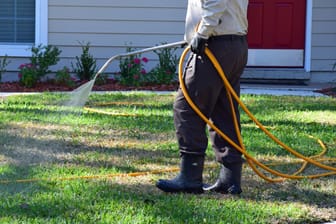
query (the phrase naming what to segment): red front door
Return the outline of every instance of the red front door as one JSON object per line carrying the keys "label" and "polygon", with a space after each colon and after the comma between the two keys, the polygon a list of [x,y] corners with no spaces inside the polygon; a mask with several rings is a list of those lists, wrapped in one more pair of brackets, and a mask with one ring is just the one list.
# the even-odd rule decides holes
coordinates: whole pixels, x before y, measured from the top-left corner
{"label": "red front door", "polygon": [[[303,66],[303,52],[305,44],[306,3],[306,0],[249,0],[249,7],[248,15],[249,23],[249,34],[248,32],[249,48],[255,52],[268,52],[267,56],[271,56],[267,50],[273,50],[275,58],[278,53],[282,55],[281,58],[273,60],[270,65],[274,64],[274,67],[278,63],[278,66]],[[296,56],[294,64],[291,58],[287,63],[284,58],[283,61],[275,62],[275,60],[279,60],[288,54],[288,59]],[[253,60],[252,64],[258,61],[259,65],[255,64],[257,66],[268,66],[267,61],[262,63],[258,60]],[[264,57],[262,55],[257,57]],[[262,51],[257,51],[259,49]]]}

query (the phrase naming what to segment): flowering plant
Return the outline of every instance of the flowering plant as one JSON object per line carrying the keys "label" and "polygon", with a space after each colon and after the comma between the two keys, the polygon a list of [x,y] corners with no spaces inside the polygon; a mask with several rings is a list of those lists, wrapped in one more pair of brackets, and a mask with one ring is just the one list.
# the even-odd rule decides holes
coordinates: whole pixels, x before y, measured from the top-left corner
{"label": "flowering plant", "polygon": [[36,68],[36,66],[31,63],[27,63],[25,64],[21,64],[19,67],[19,72],[18,76],[20,83],[24,86],[29,88],[34,87],[39,79],[38,72]]}
{"label": "flowering plant", "polygon": [[56,64],[59,60],[59,55],[61,52],[57,47],[49,45],[45,46],[39,45],[31,48],[32,55],[30,58],[30,63],[22,64],[19,67],[19,80],[22,85],[29,88],[34,87],[38,81],[48,73],[50,72],[49,67]]}
{"label": "flowering plant", "polygon": [[[144,68],[144,65],[148,62],[148,58],[144,57],[141,57],[141,55],[132,55],[130,56],[120,60],[119,66],[120,70],[120,75],[119,80],[121,84],[131,86],[138,86],[145,83],[146,81],[146,76],[147,72]],[[130,50],[132,49],[128,48],[128,52],[132,51]]]}
{"label": "flowering plant", "polygon": [[157,55],[159,59],[159,63],[151,72],[152,79],[151,77],[151,79],[153,83],[158,84],[169,84],[177,78],[177,76],[176,72],[179,59],[175,54],[176,48],[170,49],[172,48],[165,48],[167,49],[156,50],[153,52],[157,54]]}

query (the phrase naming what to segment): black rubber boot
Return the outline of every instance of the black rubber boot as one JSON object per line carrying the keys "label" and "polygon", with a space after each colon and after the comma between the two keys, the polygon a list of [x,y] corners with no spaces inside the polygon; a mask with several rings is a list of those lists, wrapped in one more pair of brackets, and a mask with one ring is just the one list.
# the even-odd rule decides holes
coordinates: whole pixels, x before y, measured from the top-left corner
{"label": "black rubber boot", "polygon": [[220,174],[219,173],[219,178],[216,182],[216,183],[210,186],[205,186],[202,188],[206,191],[211,191],[218,192],[224,194],[238,194],[242,193],[241,186],[242,162],[237,162],[239,163],[223,164],[221,165]]}
{"label": "black rubber boot", "polygon": [[202,176],[204,164],[204,156],[186,154],[182,154],[181,163],[181,167],[180,172],[178,176],[171,180],[160,180],[155,184],[159,189],[165,192],[172,193],[188,193],[199,194],[203,193],[203,189]]}

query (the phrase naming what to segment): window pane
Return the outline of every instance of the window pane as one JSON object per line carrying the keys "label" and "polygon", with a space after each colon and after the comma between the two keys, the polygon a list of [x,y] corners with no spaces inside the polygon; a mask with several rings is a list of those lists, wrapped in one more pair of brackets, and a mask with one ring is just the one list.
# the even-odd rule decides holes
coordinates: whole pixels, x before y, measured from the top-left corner
{"label": "window pane", "polygon": [[7,44],[34,43],[35,41],[35,0],[0,0],[0,44],[3,43]]}
{"label": "window pane", "polygon": [[35,31],[34,33],[35,25],[36,24],[33,24],[29,21],[18,21],[17,24],[18,31],[17,32],[17,36],[16,38],[17,42],[24,43],[30,43],[32,39],[34,43],[35,35]]}
{"label": "window pane", "polygon": [[20,4],[17,4],[17,17],[20,18],[26,18],[31,19],[35,17],[35,0],[18,0],[16,1]]}
{"label": "window pane", "polygon": [[13,0],[1,0],[0,3],[0,18],[11,17],[13,17],[14,8],[14,4],[15,5]]}
{"label": "window pane", "polygon": [[12,20],[4,19],[0,19],[0,43],[3,42],[7,43],[12,42],[15,36],[14,31],[12,28],[14,25],[14,21]]}

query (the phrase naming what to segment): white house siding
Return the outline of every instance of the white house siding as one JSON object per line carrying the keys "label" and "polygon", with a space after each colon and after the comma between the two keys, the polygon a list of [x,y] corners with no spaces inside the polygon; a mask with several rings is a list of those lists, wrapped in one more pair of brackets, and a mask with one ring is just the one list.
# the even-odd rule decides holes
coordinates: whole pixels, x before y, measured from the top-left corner
{"label": "white house siding", "polygon": [[311,70],[313,75],[312,79],[318,79],[321,81],[324,79],[328,80],[333,81],[334,78],[336,82],[336,73],[332,70],[336,62],[336,0],[313,0],[313,11],[312,32],[311,65]]}
{"label": "white house siding", "polygon": [[[74,57],[81,55],[80,43],[90,43],[90,53],[96,58],[99,67],[111,56],[126,52],[126,47],[129,46],[138,49],[182,40],[183,38],[185,13],[187,1],[177,0],[125,0],[121,1],[111,0],[75,0],[71,1],[67,0],[49,0],[49,44],[58,46],[62,50],[60,66],[66,65],[71,67],[71,62],[74,62]],[[116,62],[111,64],[107,71],[113,72],[118,70],[118,63]],[[151,59],[158,59],[150,54],[146,55]]]}

